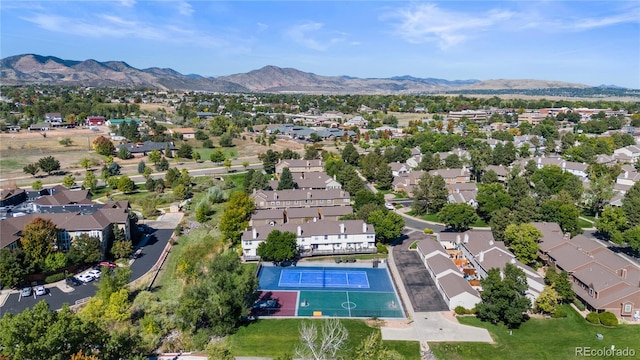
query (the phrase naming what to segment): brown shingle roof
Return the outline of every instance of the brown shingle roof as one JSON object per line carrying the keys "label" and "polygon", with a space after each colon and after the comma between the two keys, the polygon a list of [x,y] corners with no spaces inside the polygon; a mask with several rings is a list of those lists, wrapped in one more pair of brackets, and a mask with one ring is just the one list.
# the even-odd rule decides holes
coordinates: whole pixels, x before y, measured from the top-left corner
{"label": "brown shingle roof", "polygon": [[[340,229],[340,224],[344,224],[345,228],[344,234],[348,235],[363,234],[363,226],[364,222],[361,220],[345,220],[341,221],[323,221],[311,222],[303,224],[279,224],[272,226],[268,225],[253,227],[257,232],[257,238],[253,239],[253,234],[251,229],[242,233],[242,240],[266,240],[269,233],[274,230],[279,230],[282,232],[290,232],[297,234],[298,227],[302,228],[302,237],[326,235],[334,235],[341,234]],[[373,225],[367,224],[366,234],[375,234],[375,230]]]}
{"label": "brown shingle roof", "polygon": [[473,295],[479,297],[478,292],[463,278],[457,275],[453,274],[448,274],[439,279],[439,283],[441,287],[445,293],[450,299],[465,292]]}
{"label": "brown shingle roof", "polygon": [[[351,206],[329,206],[327,207],[294,208],[287,208],[287,216],[289,219],[310,218],[318,217],[318,211],[324,216],[341,216],[354,213]],[[258,220],[283,219],[283,209],[259,209],[252,215],[252,219]]]}

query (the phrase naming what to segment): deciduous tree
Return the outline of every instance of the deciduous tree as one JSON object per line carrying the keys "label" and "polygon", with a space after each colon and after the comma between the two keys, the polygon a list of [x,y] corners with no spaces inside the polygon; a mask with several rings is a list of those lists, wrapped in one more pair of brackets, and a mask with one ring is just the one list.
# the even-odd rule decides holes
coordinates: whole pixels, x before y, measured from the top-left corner
{"label": "deciduous tree", "polygon": [[518,225],[512,224],[507,226],[504,235],[505,244],[509,247],[519,261],[528,265],[534,264],[537,258],[537,253],[540,248],[538,242],[541,238],[542,234],[536,227],[531,224],[520,224]]}
{"label": "deciduous tree", "polygon": [[277,263],[294,260],[298,256],[297,239],[296,234],[289,232],[282,232],[278,230],[272,230],[267,236],[266,240],[260,243],[257,249],[257,254],[265,261],[271,261]]}
{"label": "deciduous tree", "polygon": [[463,231],[468,230],[470,226],[478,220],[475,210],[469,205],[465,203],[449,203],[443,206],[438,215],[438,219],[447,226],[457,231]]}
{"label": "deciduous tree", "polygon": [[526,312],[530,309],[531,304],[525,293],[528,288],[525,272],[517,267],[507,262],[504,269],[492,268],[488,271],[487,277],[481,280],[481,285],[483,289],[481,296],[482,301],[476,306],[476,312],[478,317],[482,320],[494,323],[503,323],[510,328],[517,328],[527,319]]}
{"label": "deciduous tree", "polygon": [[38,164],[36,163],[32,163],[25,165],[23,168],[23,172],[25,172],[27,174],[34,176],[39,172],[40,168]]}
{"label": "deciduous tree", "polygon": [[55,171],[60,170],[60,163],[58,160],[51,156],[45,156],[47,157],[40,158],[37,163],[39,168],[43,171],[50,175]]}
{"label": "deciduous tree", "polygon": [[54,250],[54,246],[58,246],[58,230],[55,225],[51,220],[50,220],[37,217],[26,225],[22,232],[22,236],[20,239],[20,244],[27,257],[27,261],[31,262],[40,266],[44,265],[44,261],[47,255]]}
{"label": "deciduous tree", "polygon": [[100,136],[95,139],[94,140],[92,144],[94,150],[99,154],[105,156],[113,155],[115,151],[115,147],[111,141],[107,138],[103,136]]}

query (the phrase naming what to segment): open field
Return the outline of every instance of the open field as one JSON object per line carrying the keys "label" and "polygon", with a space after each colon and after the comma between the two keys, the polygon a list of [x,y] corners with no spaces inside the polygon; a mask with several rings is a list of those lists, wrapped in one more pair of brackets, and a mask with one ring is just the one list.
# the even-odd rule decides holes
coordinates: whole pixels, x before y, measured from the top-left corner
{"label": "open field", "polygon": [[[635,350],[636,358],[640,353],[640,325],[622,325],[612,328],[587,323],[572,307],[564,306],[568,314],[568,318],[553,319],[533,318],[522,325],[520,329],[509,330],[505,327],[482,322],[475,317],[458,317],[459,322],[464,324],[488,329],[496,343],[492,344],[478,343],[430,343],[430,348],[438,359],[485,359],[489,360],[500,359],[546,359],[555,360],[576,358],[576,347],[590,347],[594,349],[610,349],[613,344],[617,350],[628,347]],[[603,340],[598,340],[595,334],[603,334]]]}
{"label": "open field", "polygon": [[[262,356],[277,357],[288,353],[294,355],[296,344],[299,344],[299,325],[304,322],[314,322],[318,328],[322,326],[322,320],[279,319],[259,320],[242,327],[227,339],[232,351],[235,356]],[[347,360],[351,358],[359,342],[372,332],[379,332],[379,329],[368,326],[364,320],[341,319],[341,323],[347,328],[349,335],[347,348],[343,354]],[[404,341],[383,341],[384,346],[397,351],[407,360],[420,359],[419,343]]]}

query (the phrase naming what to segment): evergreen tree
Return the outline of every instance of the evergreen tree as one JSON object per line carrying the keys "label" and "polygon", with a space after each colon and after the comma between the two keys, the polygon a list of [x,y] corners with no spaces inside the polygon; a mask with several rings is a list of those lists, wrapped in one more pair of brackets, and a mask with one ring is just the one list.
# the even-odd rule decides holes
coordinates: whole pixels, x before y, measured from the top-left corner
{"label": "evergreen tree", "polygon": [[284,167],[282,172],[280,176],[280,177],[277,190],[280,190],[293,189],[297,188],[297,184],[293,179],[292,174],[289,169],[288,167]]}

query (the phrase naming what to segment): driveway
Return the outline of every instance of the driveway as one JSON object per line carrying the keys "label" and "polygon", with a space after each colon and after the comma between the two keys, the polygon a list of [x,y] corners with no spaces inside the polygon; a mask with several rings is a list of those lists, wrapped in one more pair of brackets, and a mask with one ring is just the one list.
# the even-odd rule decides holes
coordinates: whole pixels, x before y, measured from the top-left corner
{"label": "driveway", "polygon": [[[65,303],[73,305],[95,295],[97,289],[96,282],[94,282],[74,287],[67,286],[64,281],[47,285],[49,292],[46,296],[40,296],[35,299],[32,297],[21,299],[19,292],[12,291],[8,296],[0,296],[0,317],[5,313],[19,313],[34,306],[39,301],[44,300],[48,303],[51,309],[60,309]],[[143,247],[140,256],[135,260],[131,266],[132,273],[131,278],[132,281],[144,275],[154,267],[173,233],[173,229],[169,228],[170,224],[176,224],[181,217],[174,214],[167,218],[161,219],[158,225],[164,228],[157,230],[152,233]],[[157,229],[155,221],[147,221],[146,224],[155,229]]]}
{"label": "driveway", "polygon": [[445,311],[449,310],[428,271],[415,250],[409,250],[409,247],[413,241],[410,233],[399,243],[394,246],[393,251],[394,261],[399,272],[412,305],[414,312],[422,312]]}

